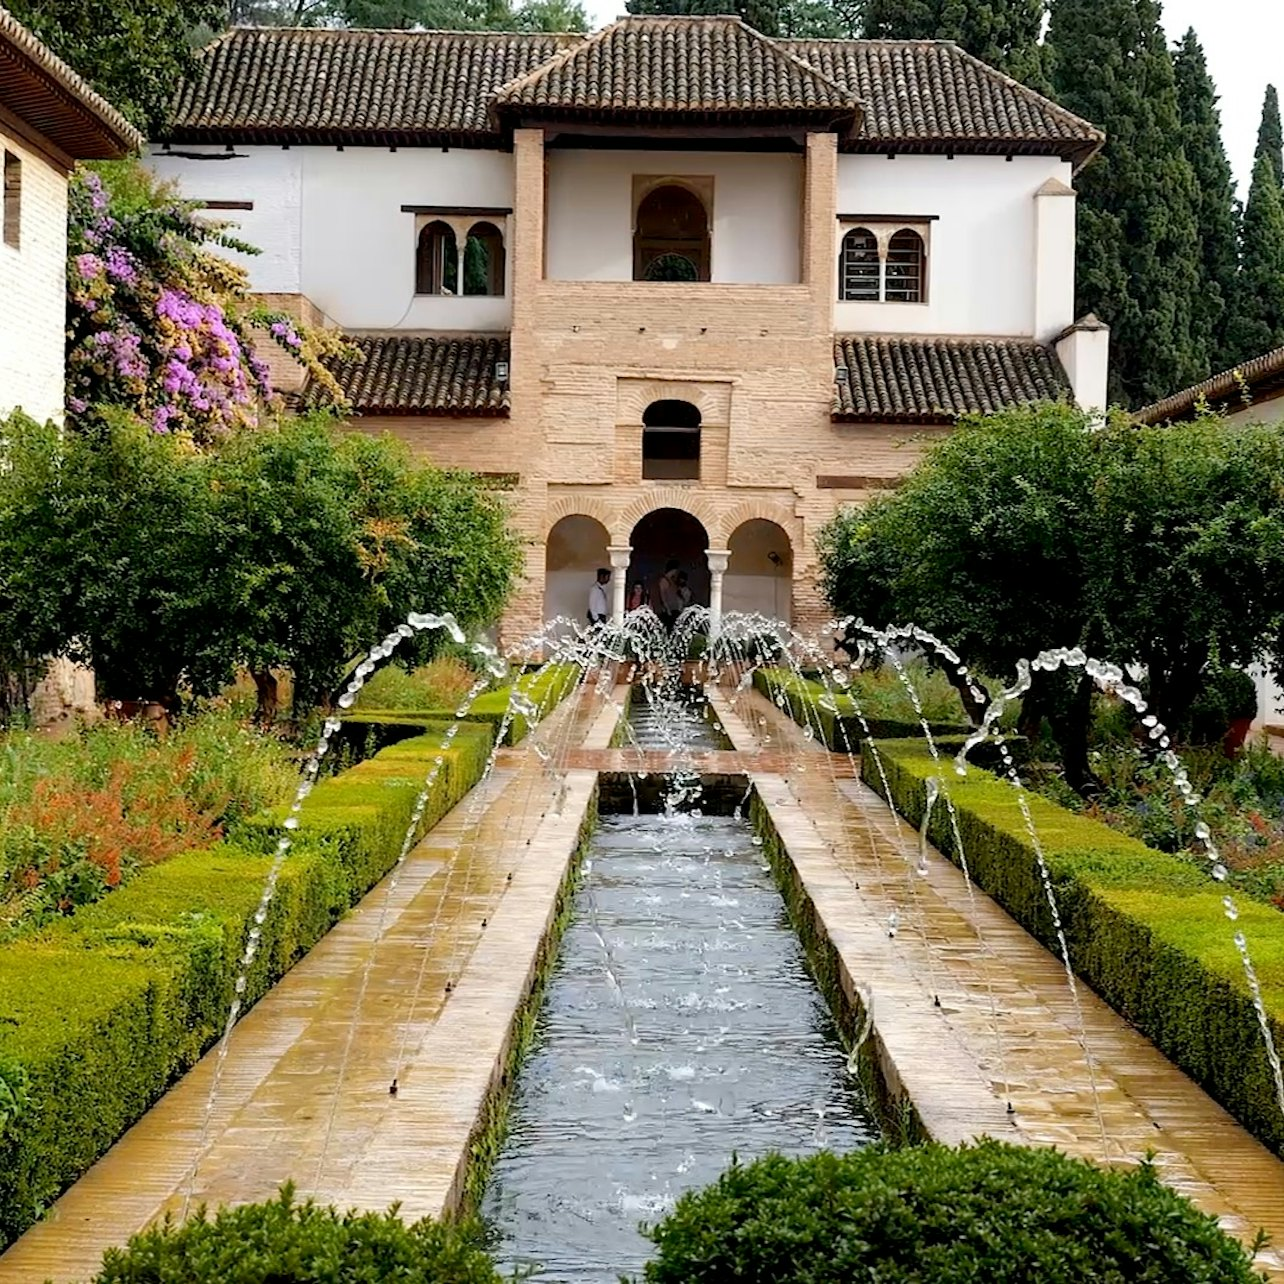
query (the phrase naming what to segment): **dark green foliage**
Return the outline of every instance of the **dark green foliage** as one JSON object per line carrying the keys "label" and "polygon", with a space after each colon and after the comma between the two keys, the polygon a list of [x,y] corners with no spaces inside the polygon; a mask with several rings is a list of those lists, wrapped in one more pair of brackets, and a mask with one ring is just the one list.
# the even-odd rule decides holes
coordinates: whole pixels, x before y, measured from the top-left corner
{"label": "dark green foliage", "polygon": [[[35,653],[67,652],[92,664],[106,697],[155,699],[173,707],[183,686],[198,695],[215,692],[241,664],[256,672],[286,666],[294,672],[296,706],[305,707],[334,688],[349,661],[403,621],[409,611],[452,611],[466,631],[491,623],[499,614],[522,556],[501,500],[470,477],[415,463],[394,439],[342,433],[326,420],[289,420],[236,436],[205,454],[176,437],[158,435],[121,412],[105,412],[101,432],[60,435],[15,415],[0,431],[10,442],[14,467],[0,474],[0,605],[13,606],[0,625],[0,663],[15,665]],[[402,649],[407,658],[425,660],[445,637],[435,632]]]}
{"label": "dark green foliage", "polygon": [[854,36],[860,4],[856,0],[777,0],[720,0],[627,0],[627,12],[634,14],[711,15],[732,13],[765,35],[798,38],[838,38]]}
{"label": "dark green foliage", "polygon": [[1284,195],[1268,152],[1263,150],[1258,153],[1243,219],[1241,272],[1237,303],[1230,325],[1230,341],[1237,361],[1246,361],[1284,344]]}
{"label": "dark green foliage", "polygon": [[1044,0],[866,0],[862,34],[869,39],[934,39],[954,41],[971,54],[1036,89],[1045,89],[1047,81],[1040,38],[1047,6]]}
{"label": "dark green foliage", "polygon": [[[24,1076],[27,1104],[0,1132],[0,1249],[30,1225],[219,1035],[230,1004],[241,951],[263,889],[280,817],[243,825],[240,842],[183,854],[141,873],[131,883],[40,935],[0,946],[0,1065],[7,1081],[15,1068]],[[445,758],[418,832],[431,828],[481,776],[492,740],[487,727],[463,723],[449,749],[442,750],[442,728],[394,746],[350,771],[319,783],[305,805],[296,843],[282,869],[245,994],[254,1002],[390,868],[398,853],[419,792],[438,755]]]}
{"label": "dark green foliage", "polygon": [[[1277,1153],[1284,1154],[1284,1131],[1262,1035],[1232,933],[1240,929],[1248,940],[1277,1046],[1284,1045],[1284,919],[1269,905],[1242,900],[1234,926],[1225,918],[1221,887],[1201,868],[1178,856],[1161,853],[1086,817],[1075,815],[1034,795],[1026,798],[1050,873],[1076,973],[1173,1061]],[[974,768],[962,780],[949,773],[944,782],[956,816],[971,876],[1028,930],[1055,951],[1057,945],[1049,908],[1015,788]],[[925,779],[942,772],[920,740],[877,744],[894,807],[914,825],[921,822],[926,796]],[[946,807],[935,807],[929,837],[941,851],[957,861],[953,830]],[[868,743],[862,757],[862,777],[882,793],[882,779]]]}
{"label": "dark green foliage", "polygon": [[1158,0],[1054,0],[1046,43],[1056,101],[1106,131],[1106,147],[1078,177],[1077,313],[1094,312],[1111,327],[1110,396],[1128,407],[1151,402],[1207,376],[1211,366],[1209,336],[1199,330],[1196,301],[1201,288],[1200,199],[1195,173],[1185,155],[1172,61],[1160,23]]}
{"label": "dark green foliage", "polygon": [[1284,131],[1282,127],[1278,94],[1275,85],[1268,85],[1265,92],[1255,155],[1260,156],[1265,155],[1274,173],[1277,186],[1284,183]]}
{"label": "dark green foliage", "polygon": [[6,7],[146,134],[162,124],[176,83],[193,67],[192,36],[203,29],[220,29],[226,10],[220,0],[13,0]]}
{"label": "dark green foliage", "polygon": [[[835,609],[878,626],[912,621],[948,641],[975,670],[1004,676],[1045,648],[1079,646],[1103,659],[1147,665],[1150,701],[1163,722],[1181,728],[1208,672],[1220,665],[1244,666],[1273,651],[1284,623],[1284,431],[1278,426],[1234,428],[1215,418],[1156,428],[1138,428],[1125,421],[1091,432],[1082,413],[1065,406],[1041,406],[965,422],[949,438],[931,449],[898,492],[842,514],[824,529],[819,540],[824,590]],[[1071,693],[1059,676],[1037,673],[1024,715],[1049,717],[1076,789],[1087,782],[1088,690]]]}
{"label": "dark green foliage", "polygon": [[1228,330],[1238,299],[1237,291],[1239,212],[1233,177],[1222,139],[1216,91],[1194,29],[1188,31],[1174,53],[1174,67],[1185,154],[1193,170],[1197,185],[1197,214],[1201,238],[1201,280],[1195,302],[1194,324],[1197,332],[1209,337],[1210,372],[1227,368],[1237,359],[1228,341]]}
{"label": "dark green foliage", "polygon": [[394,29],[582,31],[589,29],[589,18],[580,0],[527,0],[515,6],[511,0],[232,0],[229,13],[232,23],[274,26],[329,26]]}
{"label": "dark green foliage", "polygon": [[292,1186],[285,1186],[276,1200],[262,1204],[219,1209],[211,1220],[204,1208],[180,1226],[168,1221],[133,1237],[125,1250],[109,1249],[92,1284],[284,1284],[364,1284],[395,1280],[410,1284],[500,1284],[501,1278],[481,1245],[481,1228],[471,1223],[442,1224],[427,1218],[408,1226],[397,1216],[395,1207],[384,1214],[346,1212],[295,1200]]}
{"label": "dark green foliage", "polygon": [[824,1153],[797,1160],[774,1154],[744,1167],[735,1165],[708,1188],[682,1196],[672,1213],[650,1232],[659,1249],[643,1274],[647,1284],[712,1284],[732,1280],[769,1280],[779,1284],[827,1284],[868,1279],[884,1284],[1026,1284],[1089,1284],[1125,1280],[1143,1284],[1245,1284],[1256,1279],[1245,1249],[1218,1227],[1216,1220],[1161,1183],[1153,1164],[1109,1170],[1049,1149],[1024,1148],[988,1139],[958,1149],[935,1144],[899,1149],[873,1147],[842,1155]]}

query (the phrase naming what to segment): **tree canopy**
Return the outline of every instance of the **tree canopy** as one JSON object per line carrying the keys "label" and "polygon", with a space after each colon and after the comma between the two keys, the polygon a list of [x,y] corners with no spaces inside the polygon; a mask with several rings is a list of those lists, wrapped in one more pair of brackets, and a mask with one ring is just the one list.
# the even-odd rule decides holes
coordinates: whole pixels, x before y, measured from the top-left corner
{"label": "tree canopy", "polygon": [[952,40],[975,56],[1035,88],[1047,88],[1040,34],[1046,10],[1045,0],[865,0],[862,35],[867,38]]}
{"label": "tree canopy", "polygon": [[[877,625],[912,622],[936,632],[976,668],[1002,677],[1045,648],[1079,646],[1105,660],[1145,664],[1152,703],[1167,724],[1182,728],[1206,678],[1221,665],[1245,665],[1273,651],[1284,623],[1284,427],[1232,427],[1215,418],[1160,428],[1138,428],[1122,417],[1097,432],[1077,408],[1043,404],[964,421],[953,435],[931,448],[897,493],[843,513],[826,527],[819,540],[824,588],[834,609]],[[1071,780],[1087,781],[1086,701],[1051,674],[1038,674],[1028,705],[1052,718]]]}
{"label": "tree canopy", "polygon": [[0,658],[15,666],[39,655],[66,654],[92,665],[105,697],[153,699],[172,707],[181,693],[212,694],[243,666],[258,674],[285,667],[294,675],[296,705],[306,707],[332,690],[351,659],[403,620],[409,611],[453,611],[465,629],[488,625],[498,617],[520,562],[520,547],[508,530],[504,504],[470,477],[413,463],[399,443],[362,434],[343,435],[325,418],[274,421],[200,452],[179,437],[162,435],[121,410],[108,410],[94,436],[61,433],[16,415],[0,427],[11,465],[0,476]]}
{"label": "tree canopy", "polygon": [[1274,173],[1277,185],[1284,184],[1284,129],[1281,125],[1281,118],[1278,94],[1275,85],[1268,85],[1265,92],[1262,113],[1257,140],[1256,155],[1265,155]]}
{"label": "tree canopy", "polygon": [[1183,150],[1182,129],[1173,64],[1159,20],[1157,0],[1055,0],[1047,37],[1053,84],[1058,102],[1105,130],[1105,149],[1079,176],[1076,312],[1094,312],[1111,327],[1111,399],[1127,406],[1156,400],[1206,376],[1212,364],[1208,336],[1199,330],[1197,301],[1203,276],[1198,211],[1200,200],[1195,174]]}
{"label": "tree canopy", "polygon": [[1238,304],[1239,211],[1233,176],[1222,139],[1216,89],[1207,69],[1204,51],[1193,29],[1186,32],[1173,57],[1184,150],[1196,179],[1197,213],[1201,239],[1200,282],[1195,298],[1194,325],[1208,339],[1210,367],[1225,370],[1237,357],[1228,333]]}
{"label": "tree canopy", "polygon": [[1265,151],[1259,151],[1243,217],[1242,250],[1237,302],[1229,328],[1230,342],[1236,360],[1247,360],[1284,344],[1284,191],[1277,180],[1270,155]]}
{"label": "tree canopy", "polygon": [[222,0],[6,0],[9,10],[147,135],[161,124],[176,83],[192,70],[195,36],[220,29],[227,10]]}

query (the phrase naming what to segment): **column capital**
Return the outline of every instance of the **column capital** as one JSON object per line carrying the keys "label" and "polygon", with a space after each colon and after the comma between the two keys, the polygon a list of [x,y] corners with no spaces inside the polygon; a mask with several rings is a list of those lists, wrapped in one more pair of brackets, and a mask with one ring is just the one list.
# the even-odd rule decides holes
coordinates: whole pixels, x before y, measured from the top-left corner
{"label": "column capital", "polygon": [[632,554],[632,548],[628,545],[611,545],[607,548],[611,569],[616,570],[628,569]]}
{"label": "column capital", "polygon": [[710,548],[705,551],[710,574],[721,574],[726,572],[731,553],[729,549],[718,549]]}

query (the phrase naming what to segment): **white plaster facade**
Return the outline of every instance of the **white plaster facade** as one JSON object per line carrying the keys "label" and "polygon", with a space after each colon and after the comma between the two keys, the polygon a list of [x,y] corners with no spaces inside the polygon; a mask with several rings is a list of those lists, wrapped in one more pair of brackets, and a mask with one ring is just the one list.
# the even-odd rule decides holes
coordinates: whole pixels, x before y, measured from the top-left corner
{"label": "white plaster facade", "polygon": [[[840,332],[1029,336],[1048,341],[1073,321],[1074,217],[1044,231],[1043,245],[1037,235],[1037,193],[1051,179],[1070,184],[1073,166],[1052,156],[928,155],[840,155],[838,159],[838,214],[862,216],[854,221],[841,217],[836,233],[835,258],[844,232],[880,214],[890,221],[927,219],[927,298],[923,303],[843,302],[835,303],[834,328]],[[1036,324],[1036,299],[1056,299],[1055,309],[1045,304]]]}
{"label": "white plaster facade", "polygon": [[[509,295],[499,297],[415,295],[416,215],[402,206],[511,209],[514,203],[512,154],[478,149],[236,146],[232,149],[192,147],[152,148],[146,163],[159,176],[173,182],[183,197],[200,201],[252,203],[253,209],[216,209],[209,215],[233,224],[235,235],[263,251],[255,256],[232,255],[248,269],[253,290],[261,293],[305,296],[336,325],[346,330],[498,331],[512,323]],[[506,216],[487,216],[506,232]]]}
{"label": "white plaster facade", "polygon": [[[63,411],[65,330],[66,326],[67,176],[63,167],[46,152],[17,135],[0,117],[0,149],[12,174],[14,161],[20,168],[20,191],[16,201],[8,202],[4,215],[5,235],[0,236],[0,419],[17,408],[39,421],[60,419]],[[15,206],[18,225],[16,234],[9,234]]]}

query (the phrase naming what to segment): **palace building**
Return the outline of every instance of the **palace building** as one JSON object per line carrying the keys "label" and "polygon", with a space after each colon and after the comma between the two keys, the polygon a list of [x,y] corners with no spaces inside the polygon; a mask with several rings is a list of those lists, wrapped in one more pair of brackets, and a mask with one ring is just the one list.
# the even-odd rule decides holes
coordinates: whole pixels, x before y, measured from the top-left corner
{"label": "palace building", "polygon": [[336,365],[358,429],[396,434],[438,464],[469,468],[508,488],[515,519],[528,544],[526,577],[503,625],[511,642],[557,614],[583,620],[594,568],[610,565],[617,614],[633,582],[650,588],[670,558],[687,571],[695,600],[719,609],[759,610],[813,628],[827,615],[816,585],[815,533],[840,505],[895,485],[924,446],[963,414],[1053,397],[1104,406],[1108,333],[1094,318],[1074,318],[1075,174],[1103,144],[1099,130],[946,42],[771,40],[732,17],[627,17],[592,35],[236,29],[203,51],[198,77],[181,88],[165,135],[149,144],[149,164],[263,250],[246,261],[255,291],[306,320],[343,329],[360,355]]}

